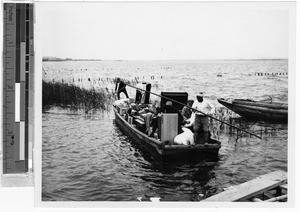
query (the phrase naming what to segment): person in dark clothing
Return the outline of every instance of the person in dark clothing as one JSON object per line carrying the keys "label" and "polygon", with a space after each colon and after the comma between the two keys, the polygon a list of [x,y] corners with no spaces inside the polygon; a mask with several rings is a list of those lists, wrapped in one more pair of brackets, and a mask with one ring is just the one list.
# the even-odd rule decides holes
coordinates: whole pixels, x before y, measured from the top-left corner
{"label": "person in dark clothing", "polygon": [[140,103],[142,98],[142,94],[140,90],[136,90],[136,94],[135,103],[138,104]]}
{"label": "person in dark clothing", "polygon": [[154,137],[154,134],[158,127],[158,117],[159,115],[162,111],[160,107],[156,107],[156,110],[153,116],[151,121],[150,126],[152,126],[152,131],[150,135],[148,136],[153,137]]}
{"label": "person in dark clothing", "polygon": [[119,101],[120,99],[120,93],[121,93],[123,92],[126,96],[126,98],[129,98],[126,88],[126,84],[119,78],[117,78],[116,82],[115,91],[117,91],[117,97]]}
{"label": "person in dark clothing", "polygon": [[184,106],[181,113],[185,121],[186,120],[187,120],[191,118],[192,112],[191,108],[194,102],[193,100],[188,100],[187,106]]}

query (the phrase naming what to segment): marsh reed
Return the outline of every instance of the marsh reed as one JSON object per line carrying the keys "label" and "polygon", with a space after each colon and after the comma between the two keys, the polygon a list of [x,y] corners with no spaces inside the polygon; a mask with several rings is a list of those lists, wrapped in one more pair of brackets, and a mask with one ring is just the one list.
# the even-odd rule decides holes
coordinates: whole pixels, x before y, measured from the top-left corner
{"label": "marsh reed", "polygon": [[51,106],[59,106],[65,108],[79,109],[83,109],[87,112],[92,109],[97,109],[106,110],[108,105],[114,98],[114,94],[107,89],[94,89],[96,88],[89,89],[81,88],[75,85],[59,82],[47,82],[43,80],[42,90],[42,104],[43,108]]}

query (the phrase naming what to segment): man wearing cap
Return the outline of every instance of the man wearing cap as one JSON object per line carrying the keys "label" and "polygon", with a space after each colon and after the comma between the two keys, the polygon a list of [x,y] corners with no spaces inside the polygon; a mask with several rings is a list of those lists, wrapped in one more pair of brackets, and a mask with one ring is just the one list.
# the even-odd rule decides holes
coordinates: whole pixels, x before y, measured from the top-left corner
{"label": "man wearing cap", "polygon": [[207,115],[210,115],[214,113],[215,109],[213,105],[208,101],[205,99],[203,99],[204,95],[201,91],[196,97],[197,97],[197,101],[193,102],[192,108],[196,110],[194,110],[195,115],[194,128],[194,138],[195,144],[199,144],[207,142],[209,139],[209,120]]}

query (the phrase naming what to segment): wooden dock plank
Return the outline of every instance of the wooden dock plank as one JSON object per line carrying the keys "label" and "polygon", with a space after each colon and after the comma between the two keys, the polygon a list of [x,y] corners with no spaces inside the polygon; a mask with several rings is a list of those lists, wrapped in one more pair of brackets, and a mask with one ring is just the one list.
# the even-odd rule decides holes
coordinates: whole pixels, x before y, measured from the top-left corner
{"label": "wooden dock plank", "polygon": [[260,176],[254,179],[236,186],[232,188],[213,196],[208,198],[202,201],[210,202],[209,201],[227,202],[238,201],[244,201],[250,198],[252,198],[264,192],[272,189],[287,182],[287,173],[283,171],[276,171],[274,172]]}

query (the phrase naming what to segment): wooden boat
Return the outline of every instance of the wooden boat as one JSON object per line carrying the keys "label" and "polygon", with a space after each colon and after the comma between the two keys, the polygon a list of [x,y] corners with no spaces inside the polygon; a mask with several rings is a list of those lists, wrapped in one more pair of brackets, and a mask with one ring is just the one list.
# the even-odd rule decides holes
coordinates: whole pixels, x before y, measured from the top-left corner
{"label": "wooden boat", "polygon": [[164,162],[173,162],[177,161],[184,162],[197,162],[203,160],[209,162],[214,162],[218,161],[218,153],[221,146],[221,142],[213,139],[210,139],[206,144],[188,145],[175,145],[165,144],[159,140],[154,138],[150,137],[135,126],[135,119],[132,124],[125,120],[124,116],[119,113],[116,107],[114,108],[115,116],[115,120],[117,124],[124,133],[133,138],[133,141],[143,146],[157,159]]}
{"label": "wooden boat", "polygon": [[231,187],[220,193],[210,197],[201,201],[208,202],[278,202],[276,201],[287,202],[287,173],[279,170],[279,171],[272,172],[268,174],[260,176],[257,178],[241,184]]}
{"label": "wooden boat", "polygon": [[261,120],[278,121],[287,122],[288,118],[288,105],[284,103],[277,103],[275,102],[271,103],[259,101],[250,100],[246,99],[229,99],[219,98],[218,102],[228,108],[241,116],[246,118],[249,119],[257,119]]}

